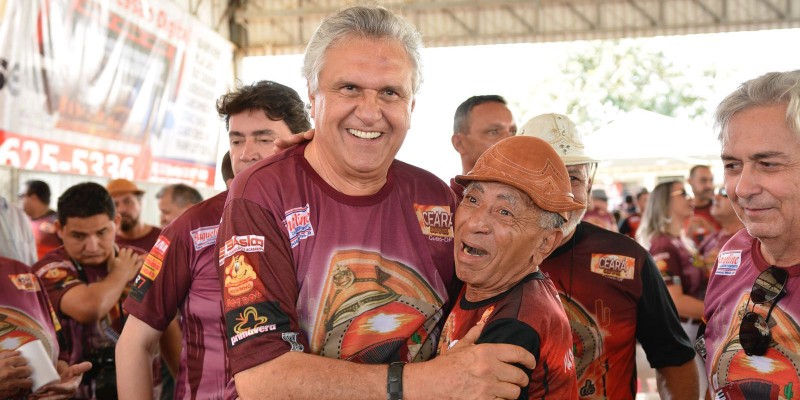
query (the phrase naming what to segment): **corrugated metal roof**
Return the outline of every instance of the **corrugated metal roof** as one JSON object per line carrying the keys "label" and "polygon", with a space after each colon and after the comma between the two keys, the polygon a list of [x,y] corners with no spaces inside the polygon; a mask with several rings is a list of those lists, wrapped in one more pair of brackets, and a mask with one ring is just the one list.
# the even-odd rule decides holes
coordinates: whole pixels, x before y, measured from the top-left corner
{"label": "corrugated metal roof", "polygon": [[[409,18],[422,33],[427,47],[460,46],[528,42],[547,42],[656,36],[753,30],[800,28],[800,0],[470,0],[393,0],[377,2]],[[302,53],[307,42],[323,17],[360,1],[347,0],[173,0],[237,45],[239,58],[243,56]]]}

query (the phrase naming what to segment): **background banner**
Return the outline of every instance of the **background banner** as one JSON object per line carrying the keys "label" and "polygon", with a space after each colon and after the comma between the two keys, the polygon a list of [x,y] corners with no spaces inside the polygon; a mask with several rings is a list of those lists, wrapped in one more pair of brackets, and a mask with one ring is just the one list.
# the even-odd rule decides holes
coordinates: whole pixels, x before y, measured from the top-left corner
{"label": "background banner", "polygon": [[0,0],[0,164],[24,169],[129,179],[154,182],[181,181],[200,186],[213,186],[219,135],[225,124],[216,114],[215,101],[233,82],[233,49],[231,44],[172,3],[159,1],[123,0]]}

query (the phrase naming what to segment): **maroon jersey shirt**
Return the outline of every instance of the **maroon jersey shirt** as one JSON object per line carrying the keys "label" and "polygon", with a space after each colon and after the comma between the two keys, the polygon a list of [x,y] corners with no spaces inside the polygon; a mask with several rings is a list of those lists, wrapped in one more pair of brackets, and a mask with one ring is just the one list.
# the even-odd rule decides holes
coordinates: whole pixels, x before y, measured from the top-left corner
{"label": "maroon jersey shirt", "polygon": [[12,351],[31,341],[40,340],[44,346],[54,365],[57,360],[59,349],[56,333],[60,326],[40,279],[34,274],[28,266],[16,260],[0,257],[0,349]]}
{"label": "maroon jersey shirt", "polygon": [[123,246],[136,247],[145,251],[149,251],[154,245],[158,239],[161,233],[161,228],[153,227],[148,234],[142,237],[135,239],[124,239],[119,236],[115,237],[115,241],[118,245]]}
{"label": "maroon jersey shirt", "polygon": [[468,301],[464,296],[466,286],[462,291],[446,323],[439,344],[439,353],[444,353],[468,332],[473,327],[480,322],[485,324],[476,343],[502,343],[513,344],[523,347],[534,355],[537,361],[536,368],[524,371],[531,377],[528,387],[522,390],[519,399],[554,399],[561,400],[578,399],[570,325],[557,293],[550,279],[540,271],[528,275],[508,291],[484,300],[476,302]]}
{"label": "maroon jersey shirt", "polygon": [[653,368],[683,365],[694,357],[694,351],[688,337],[681,327],[675,307],[652,258],[644,248],[630,238],[582,221],[570,240],[555,250],[539,267],[551,278],[558,291],[571,325],[579,394],[581,399],[602,399],[619,400],[634,399],[636,392],[635,340],[641,343]]}
{"label": "maroon jersey shirt", "polygon": [[125,310],[155,329],[163,332],[179,310],[181,314],[182,346],[180,368],[175,385],[175,399],[221,399],[229,377],[226,373],[226,363],[221,305],[221,293],[217,271],[218,259],[215,247],[218,226],[227,195],[226,191],[193,206],[164,229],[157,243],[151,250],[124,305]]}
{"label": "maroon jersey shirt", "polygon": [[236,177],[223,214],[217,245],[220,252],[219,266],[231,369],[233,374],[273,359],[289,351],[302,351],[364,363],[425,360],[433,355],[454,276],[452,216],[456,204],[453,194],[446,184],[428,172],[398,161],[392,163],[383,188],[370,196],[347,196],[333,189],[313,170],[304,157],[305,146],[301,145],[269,158]]}
{"label": "maroon jersey shirt", "polygon": [[720,229],[720,225],[710,213],[711,205],[710,201],[708,205],[694,208],[694,215],[687,221],[685,229],[688,237],[694,241],[696,247],[700,245],[706,237],[710,236]]}
{"label": "maroon jersey shirt", "polygon": [[696,252],[691,250],[679,238],[661,234],[652,238],[649,250],[656,262],[658,268],[668,285],[680,282],[684,293],[701,300],[704,298],[708,279],[703,259]]}

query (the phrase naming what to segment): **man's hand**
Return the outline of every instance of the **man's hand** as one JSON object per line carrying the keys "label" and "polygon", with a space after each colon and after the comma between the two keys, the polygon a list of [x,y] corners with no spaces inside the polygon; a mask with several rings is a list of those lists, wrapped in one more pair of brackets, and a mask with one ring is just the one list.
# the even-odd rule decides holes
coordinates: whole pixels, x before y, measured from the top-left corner
{"label": "man's hand", "polygon": [[405,393],[409,394],[408,398],[467,399],[517,399],[521,389],[529,384],[529,378],[524,371],[512,364],[521,364],[531,369],[535,367],[536,361],[533,355],[521,347],[507,344],[475,344],[483,325],[475,326],[450,350],[428,362],[406,365],[406,375],[410,379],[404,379]]}
{"label": "man's hand", "polygon": [[309,130],[301,133],[291,135],[286,138],[277,138],[274,143],[277,151],[283,150],[306,141],[310,141],[314,137],[315,131],[313,128]]}
{"label": "man's hand", "polygon": [[130,248],[121,248],[116,255],[109,260],[109,272],[120,271],[123,273],[127,281],[133,280],[139,272],[144,260],[144,256],[137,253]]}
{"label": "man's hand", "polygon": [[0,398],[5,398],[20,395],[26,392],[30,391],[33,383],[31,378],[32,370],[28,365],[27,360],[23,357],[19,351],[14,351],[0,350]]}
{"label": "man's hand", "polygon": [[91,369],[92,364],[89,362],[83,362],[79,364],[68,366],[66,362],[62,361],[58,361],[57,368],[61,379],[59,382],[50,384],[41,388],[38,392],[29,397],[29,399],[44,400],[64,400],[72,398],[76,393],[82,379],[83,374]]}

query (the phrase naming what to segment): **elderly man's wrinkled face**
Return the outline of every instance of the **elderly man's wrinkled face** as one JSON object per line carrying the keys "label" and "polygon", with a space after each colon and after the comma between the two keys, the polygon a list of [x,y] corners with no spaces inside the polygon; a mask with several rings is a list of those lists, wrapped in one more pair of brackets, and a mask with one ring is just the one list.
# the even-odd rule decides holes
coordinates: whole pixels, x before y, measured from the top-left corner
{"label": "elderly man's wrinkled face", "polygon": [[413,65],[400,41],[353,36],[342,39],[326,50],[324,63],[319,75],[319,86],[315,91],[309,90],[311,105],[311,115],[315,121],[315,138],[309,145],[322,159],[321,163],[327,165],[337,176],[359,179],[372,179],[378,176],[384,176],[404,140],[410,125],[414,101],[412,83]]}
{"label": "elderly man's wrinkled face", "polygon": [[800,138],[788,128],[786,121],[787,103],[752,107],[734,114],[729,123],[727,137],[722,146],[722,159],[724,167],[724,186],[735,210],[747,229],[749,234],[764,242],[775,242],[794,245],[800,241]]}
{"label": "elderly man's wrinkled face", "polygon": [[479,300],[501,293],[514,285],[531,272],[535,272],[538,265],[554,248],[561,239],[561,232],[557,229],[544,230],[539,226],[539,210],[533,206],[527,195],[513,187],[504,184],[491,182],[472,182],[467,188],[455,216],[455,252],[456,270],[458,277],[468,285],[467,298],[471,301]]}

